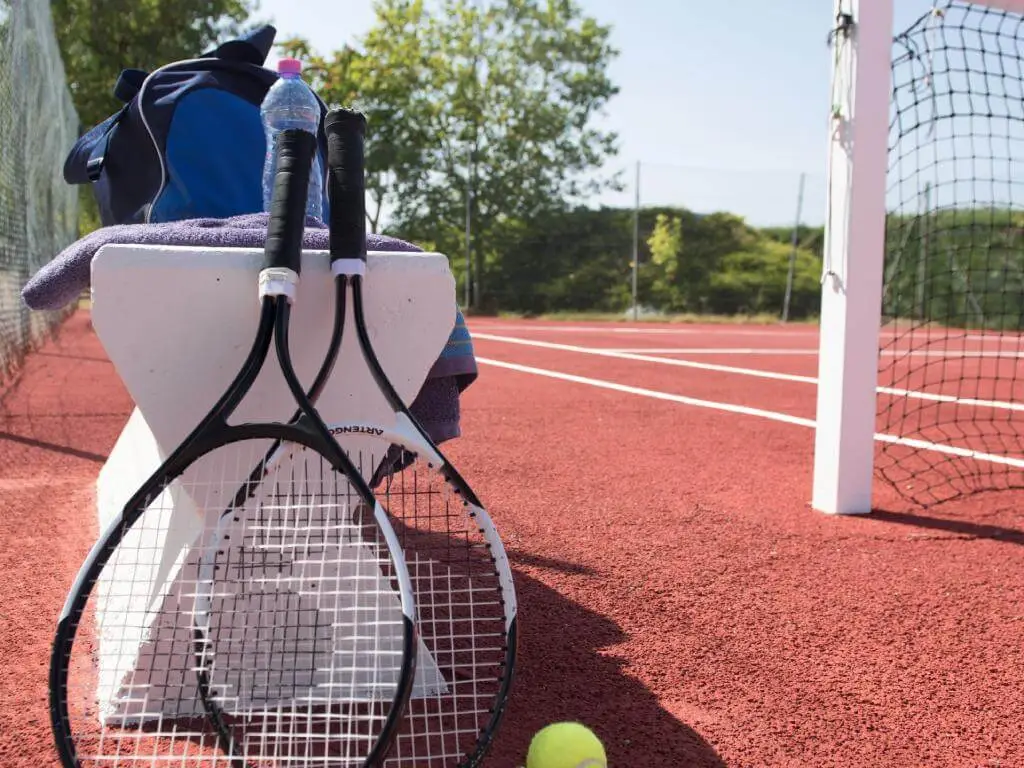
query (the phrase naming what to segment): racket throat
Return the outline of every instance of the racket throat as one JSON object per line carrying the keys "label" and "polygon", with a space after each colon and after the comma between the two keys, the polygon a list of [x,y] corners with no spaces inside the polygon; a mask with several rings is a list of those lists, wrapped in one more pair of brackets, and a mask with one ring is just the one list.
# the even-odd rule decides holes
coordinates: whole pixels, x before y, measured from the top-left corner
{"label": "racket throat", "polygon": [[294,422],[294,427],[315,439],[320,437],[320,433],[316,427],[314,419],[310,413],[304,411]]}
{"label": "racket throat", "polygon": [[352,292],[354,324],[361,352],[375,382],[392,409],[397,412],[404,412],[408,409],[395,390],[383,369],[370,342],[368,330],[366,326],[363,304],[362,285],[362,278],[358,276],[349,277]]}

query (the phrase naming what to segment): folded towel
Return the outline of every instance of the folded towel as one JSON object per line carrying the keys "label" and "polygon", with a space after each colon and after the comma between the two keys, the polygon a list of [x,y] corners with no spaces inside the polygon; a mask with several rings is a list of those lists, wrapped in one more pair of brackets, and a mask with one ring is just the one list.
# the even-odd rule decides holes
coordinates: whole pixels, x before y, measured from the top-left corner
{"label": "folded towel", "polygon": [[[209,247],[264,248],[269,216],[264,212],[221,219],[203,218],[152,224],[129,224],[104,227],[71,244],[34,275],[23,288],[22,297],[28,307],[35,310],[59,309],[78,297],[90,285],[90,266],[93,255],[105,244],[141,244]],[[459,310],[451,336],[410,408],[436,443],[460,436],[459,396],[478,376],[470,335]],[[329,230],[320,220],[308,217],[303,238],[303,249],[329,250]],[[423,249],[405,241],[384,235],[369,234],[367,245],[369,250],[416,252]]]}
{"label": "folded towel", "polygon": [[[149,224],[112,225],[97,230],[71,244],[34,275],[23,288],[22,297],[30,309],[41,310],[59,309],[76,298],[89,286],[91,261],[96,252],[105,244],[172,245],[209,247],[264,248],[269,214],[257,212],[224,219],[204,218]],[[312,250],[327,250],[329,246],[329,229],[318,219],[307,217],[302,247]],[[395,238],[372,234],[368,236],[368,250],[395,251],[422,251],[417,246]]]}

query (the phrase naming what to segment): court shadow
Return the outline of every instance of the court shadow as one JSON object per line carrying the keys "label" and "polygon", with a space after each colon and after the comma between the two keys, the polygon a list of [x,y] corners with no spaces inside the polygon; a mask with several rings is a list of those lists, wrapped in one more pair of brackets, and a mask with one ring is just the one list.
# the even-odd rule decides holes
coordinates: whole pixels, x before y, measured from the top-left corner
{"label": "court shadow", "polygon": [[904,512],[898,512],[875,508],[867,519],[893,524],[902,525],[991,540],[1018,545],[1024,545],[1024,531],[1017,529],[1000,526],[983,524],[960,519],[944,518]]}
{"label": "court shadow", "polygon": [[107,455],[95,452],[83,450],[70,446],[23,436],[8,432],[0,432],[0,441],[7,441],[31,447],[37,448],[87,460],[91,462],[101,464],[106,461]]}
{"label": "court shadow", "polygon": [[594,576],[598,573],[589,567],[567,561],[545,557],[522,551],[509,549],[508,553],[510,560],[519,565],[525,565],[576,575]]}
{"label": "court shadow", "polygon": [[[605,745],[610,765],[652,768],[723,768],[727,764],[695,730],[663,708],[654,693],[625,671],[626,661],[614,653],[614,647],[629,638],[615,622],[573,601],[522,571],[521,566],[532,557],[517,551],[512,554],[519,611],[518,659],[511,697],[501,728],[485,763],[500,768],[522,767],[532,735],[549,723],[566,720],[583,722],[597,733]],[[573,571],[571,563],[550,563],[556,570]]]}
{"label": "court shadow", "polygon": [[[615,649],[630,638],[613,620],[576,602],[524,570],[541,569],[557,577],[600,574],[567,561],[514,550],[510,552],[519,609],[517,659],[511,697],[494,742],[482,764],[502,768],[522,767],[531,737],[546,724],[559,721],[581,721],[593,729],[605,744],[610,765],[652,768],[725,768],[726,763],[700,734],[664,707],[655,694],[627,671],[628,657]],[[191,722],[187,730],[192,734],[190,756],[221,754],[210,721],[203,719]],[[451,537],[435,531],[416,535],[417,550],[424,553],[444,553]],[[178,642],[183,654],[192,653],[191,636],[187,630]],[[410,534],[399,520],[393,520],[396,532],[404,547]],[[168,669],[185,669],[182,664],[168,663]],[[181,613],[176,609],[168,609],[169,617]],[[246,721],[245,730],[259,725]],[[188,703],[194,693],[179,699]],[[300,748],[303,740],[297,739],[294,746]]]}

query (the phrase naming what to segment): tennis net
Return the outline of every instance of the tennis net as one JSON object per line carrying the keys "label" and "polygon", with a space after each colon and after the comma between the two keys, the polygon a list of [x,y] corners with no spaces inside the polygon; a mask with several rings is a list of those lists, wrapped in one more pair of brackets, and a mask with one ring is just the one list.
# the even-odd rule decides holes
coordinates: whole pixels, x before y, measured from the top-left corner
{"label": "tennis net", "polygon": [[937,5],[895,37],[888,173],[886,251],[878,408],[880,431],[899,439],[882,444],[875,470],[904,496],[924,506],[981,491],[1024,487],[1024,56],[1020,47],[1024,16],[976,4],[955,1]]}

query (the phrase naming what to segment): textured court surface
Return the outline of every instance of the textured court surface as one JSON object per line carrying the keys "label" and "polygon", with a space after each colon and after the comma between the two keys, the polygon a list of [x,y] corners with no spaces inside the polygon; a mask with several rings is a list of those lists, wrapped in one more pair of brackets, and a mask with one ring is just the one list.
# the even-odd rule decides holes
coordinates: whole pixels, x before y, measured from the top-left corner
{"label": "textured court surface", "polygon": [[[521,609],[520,669],[505,724],[488,766],[519,766],[531,733],[552,720],[579,719],[596,728],[615,767],[760,766],[1024,766],[1024,492],[991,494],[921,512],[880,485],[875,514],[864,518],[831,518],[809,511],[815,393],[813,382],[595,354],[578,349],[627,350],[630,355],[814,377],[816,334],[808,327],[640,327],[642,334],[576,324],[492,320],[471,322],[482,375],[463,399],[463,433],[446,448],[491,509],[514,562]],[[66,324],[57,341],[32,356],[17,388],[5,394],[0,436],[0,649],[0,763],[6,768],[54,767],[46,703],[46,677],[51,631],[69,585],[95,534],[91,486],[132,406],[81,311]],[[558,344],[578,350],[512,343],[491,336]]]}

